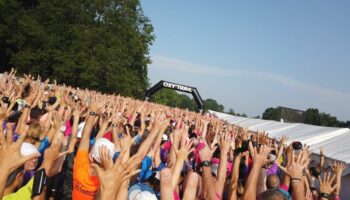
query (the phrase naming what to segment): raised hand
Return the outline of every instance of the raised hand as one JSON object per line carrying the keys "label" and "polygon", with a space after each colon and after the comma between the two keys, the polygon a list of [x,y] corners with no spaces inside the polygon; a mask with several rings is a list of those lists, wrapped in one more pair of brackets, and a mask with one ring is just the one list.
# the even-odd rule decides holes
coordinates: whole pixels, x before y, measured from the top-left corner
{"label": "raised hand", "polygon": [[337,162],[337,161],[332,165],[332,169],[335,174],[342,174],[342,173],[346,167],[346,165],[342,162]]}
{"label": "raised hand", "polygon": [[[12,141],[12,137],[8,135],[4,136],[2,126],[0,126],[0,161],[1,159],[0,166],[0,172],[5,172],[9,173],[11,172],[20,166],[27,161],[40,156],[40,154],[34,154],[26,156],[22,156],[20,152],[20,149],[25,137],[26,137],[26,133],[21,134],[20,138],[14,143]],[[2,120],[0,123],[2,124]]]}
{"label": "raised hand", "polygon": [[322,147],[320,147],[320,154],[321,156],[325,156],[325,149],[322,145]]}
{"label": "raised hand", "polygon": [[279,139],[280,145],[285,145],[288,139],[289,138],[285,135],[284,135],[280,138]]}
{"label": "raised hand", "polygon": [[226,133],[225,133],[221,134],[221,135],[219,139],[219,146],[222,153],[228,152],[230,148],[232,142],[232,138],[230,134]]}
{"label": "raised hand", "polygon": [[99,153],[101,162],[102,165],[105,170],[109,170],[113,165],[113,161],[110,155],[109,151],[106,146],[102,145],[99,149]]}
{"label": "raised hand", "polygon": [[194,149],[195,148],[192,148],[193,141],[189,141],[185,140],[188,139],[184,137],[182,140],[180,147],[180,148],[178,151],[176,148],[174,149],[176,154],[177,158],[181,158],[180,157],[185,159]]}
{"label": "raised hand", "polygon": [[258,148],[254,148],[254,160],[253,158],[254,165],[256,165],[260,167],[261,168],[268,160],[267,158],[271,150],[271,148],[266,145],[262,145],[261,147],[257,149]]}
{"label": "raised hand", "polygon": [[280,165],[279,166],[282,170],[290,176],[291,176],[292,180],[294,179],[299,180],[299,179],[301,180],[303,176],[303,170],[308,166],[309,162],[309,154],[305,151],[300,152],[299,155],[296,156],[294,151],[293,150],[291,157],[291,158],[286,167],[284,167]]}
{"label": "raised hand", "polygon": [[129,152],[130,146],[122,150],[118,158],[115,163],[111,168],[107,169],[102,168],[96,164],[92,164],[92,166],[96,172],[99,178],[100,184],[100,195],[101,195],[99,199],[103,200],[112,199],[116,199],[117,194],[123,182],[139,172],[141,170],[136,170],[137,165],[141,162],[134,159],[138,157],[133,157],[124,162],[123,161],[128,152]]}
{"label": "raised hand", "polygon": [[[27,161],[40,156],[40,154],[33,154],[26,156],[22,156],[20,152],[21,146],[26,136],[26,133],[22,133],[19,139],[14,143],[12,141],[12,137],[11,137],[7,135],[6,138],[5,138],[2,126],[0,126],[0,161],[1,159],[0,166],[0,197],[2,197],[8,175],[20,166],[24,164]],[[0,124],[4,123],[0,120]]]}
{"label": "raised hand", "polygon": [[335,162],[332,167],[332,169],[334,172],[336,176],[336,189],[334,191],[334,195],[339,195],[341,187],[341,180],[342,174],[346,167],[346,165],[344,163],[340,162]]}
{"label": "raised hand", "polygon": [[322,180],[320,176],[318,177],[320,184],[320,193],[322,193],[331,194],[336,188],[336,184],[332,186],[333,183],[335,178],[334,175],[329,174],[331,173],[325,173],[324,177],[323,178]]}

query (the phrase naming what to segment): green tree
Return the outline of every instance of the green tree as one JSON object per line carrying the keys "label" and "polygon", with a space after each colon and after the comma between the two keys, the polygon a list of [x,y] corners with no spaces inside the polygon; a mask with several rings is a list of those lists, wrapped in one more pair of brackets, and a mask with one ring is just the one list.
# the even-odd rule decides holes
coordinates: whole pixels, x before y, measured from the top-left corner
{"label": "green tree", "polygon": [[227,113],[227,114],[234,115],[235,115],[235,113],[233,109],[231,107],[228,112]]}
{"label": "green tree", "polygon": [[204,100],[204,106],[206,110],[211,110],[220,112],[224,112],[224,107],[223,105],[218,103],[216,100],[212,99],[209,98],[209,99]]}
{"label": "green tree", "polygon": [[15,65],[20,73],[40,74],[44,78],[55,79],[59,82],[84,88],[89,88],[109,93],[116,92],[126,96],[143,97],[145,91],[148,87],[147,66],[150,62],[149,55],[149,47],[154,39],[153,28],[149,20],[143,13],[139,0],[107,0],[103,1],[97,0],[29,0],[25,1],[17,0],[2,0],[0,4],[0,57],[2,70],[6,70]]}
{"label": "green tree", "polygon": [[173,90],[166,88],[164,88],[162,89],[156,93],[151,97],[151,101],[172,107],[176,107],[186,109],[188,109],[192,111],[197,111],[197,106],[194,100],[186,95],[184,94],[180,94]]}
{"label": "green tree", "polygon": [[308,109],[304,112],[305,122],[305,123],[315,125],[321,125],[320,116],[319,110],[314,108],[310,108]]}
{"label": "green tree", "polygon": [[271,108],[267,108],[264,112],[262,116],[262,119],[269,120],[277,120],[277,109],[275,108],[269,107]]}
{"label": "green tree", "polygon": [[339,122],[338,121],[336,117],[329,115],[331,114],[324,113],[320,113],[320,125],[322,126],[337,127],[338,127]]}

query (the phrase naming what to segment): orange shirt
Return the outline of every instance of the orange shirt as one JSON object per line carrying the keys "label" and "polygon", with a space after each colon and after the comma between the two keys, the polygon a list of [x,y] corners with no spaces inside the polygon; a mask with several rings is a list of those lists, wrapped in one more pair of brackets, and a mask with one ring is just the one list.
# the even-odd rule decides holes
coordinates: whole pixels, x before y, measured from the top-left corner
{"label": "orange shirt", "polygon": [[73,174],[73,186],[72,199],[75,200],[93,200],[96,193],[99,187],[99,181],[97,176],[91,176],[90,169],[90,161],[88,157],[88,151],[86,150],[82,150],[78,151],[74,161]]}

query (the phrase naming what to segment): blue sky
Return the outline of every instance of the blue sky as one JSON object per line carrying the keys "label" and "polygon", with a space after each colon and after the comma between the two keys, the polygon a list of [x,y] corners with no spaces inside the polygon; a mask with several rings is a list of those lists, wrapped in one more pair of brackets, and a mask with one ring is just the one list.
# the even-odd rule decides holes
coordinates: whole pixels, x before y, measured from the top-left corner
{"label": "blue sky", "polygon": [[203,98],[213,98],[224,105],[226,110],[232,108],[239,113],[244,112],[251,116],[261,115],[267,107],[285,106],[303,110],[312,107],[336,116],[343,120],[350,120],[350,11],[350,1],[338,0],[279,1],[275,0],[257,1],[240,1],[222,0],[218,1],[200,0],[178,0],[174,1],[154,0],[141,0],[145,15],[149,17],[154,27],[156,38],[150,53],[153,62],[149,67],[149,77],[152,84],[156,83],[160,80],[167,80],[197,87]]}

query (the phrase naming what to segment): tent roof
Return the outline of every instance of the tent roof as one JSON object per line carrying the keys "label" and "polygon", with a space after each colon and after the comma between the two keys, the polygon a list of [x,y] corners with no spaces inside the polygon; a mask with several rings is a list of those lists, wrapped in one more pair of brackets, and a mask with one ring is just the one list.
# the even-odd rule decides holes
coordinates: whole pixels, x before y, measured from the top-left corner
{"label": "tent roof", "polygon": [[318,154],[321,146],[325,147],[327,157],[336,160],[343,161],[348,165],[346,174],[350,173],[350,128],[344,128],[324,127],[305,124],[299,123],[292,123],[280,122],[269,120],[241,117],[213,111],[209,113],[213,113],[220,118],[232,124],[238,125],[242,127],[246,127],[253,131],[263,131],[267,133],[272,137],[280,137],[283,135],[287,135],[289,139],[289,142],[298,141],[309,145],[313,153]]}

